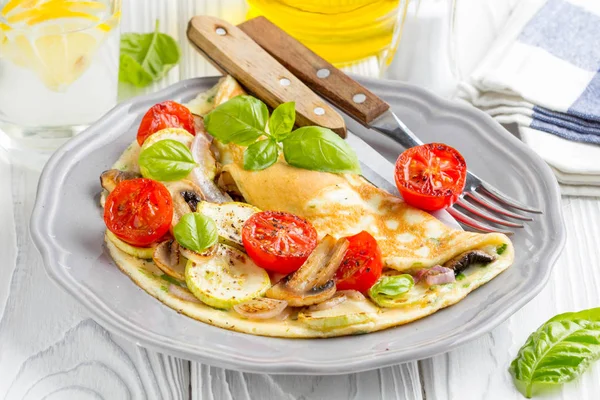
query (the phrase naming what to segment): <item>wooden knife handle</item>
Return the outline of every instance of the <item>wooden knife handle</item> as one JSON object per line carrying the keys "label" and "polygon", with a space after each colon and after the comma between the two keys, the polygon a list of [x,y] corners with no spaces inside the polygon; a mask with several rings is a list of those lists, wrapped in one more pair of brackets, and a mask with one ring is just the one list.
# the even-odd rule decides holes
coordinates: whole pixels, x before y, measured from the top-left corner
{"label": "wooden knife handle", "polygon": [[237,26],[243,31],[291,72],[318,94],[324,97],[362,124],[366,125],[390,108],[388,104],[319,56],[264,17],[256,17]]}
{"label": "wooden knife handle", "polygon": [[279,63],[246,34],[237,27],[217,18],[206,16],[195,16],[190,21],[187,33],[189,40],[212,62],[221,70],[231,75],[251,92],[271,107],[274,108],[283,102],[296,101],[296,124],[301,126],[316,125],[326,127],[345,137],[346,129],[344,120],[337,112],[299,80],[296,76]]}

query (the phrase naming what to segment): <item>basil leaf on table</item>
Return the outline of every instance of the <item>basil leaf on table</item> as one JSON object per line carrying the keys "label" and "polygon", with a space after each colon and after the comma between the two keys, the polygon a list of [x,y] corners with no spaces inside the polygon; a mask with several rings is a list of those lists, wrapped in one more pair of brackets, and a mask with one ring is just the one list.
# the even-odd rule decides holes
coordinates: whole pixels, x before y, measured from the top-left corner
{"label": "basil leaf on table", "polygon": [[185,145],[175,140],[169,139],[165,139],[157,142],[142,151],[139,156],[138,161],[142,175],[147,178],[162,181],[172,181],[184,178],[197,166],[190,151]]}
{"label": "basil leaf on table", "polygon": [[212,218],[198,213],[189,213],[182,216],[180,220],[173,229],[173,234],[178,243],[187,249],[197,252],[201,252],[217,243],[218,239],[218,234],[216,224]]}
{"label": "basil leaf on table", "polygon": [[530,335],[526,342],[519,351],[517,357],[511,364],[509,370],[516,386],[529,399],[534,393],[551,387],[555,385],[571,381],[585,371],[592,362],[600,357],[600,308],[580,312],[560,314],[543,324],[537,331]]}
{"label": "basil leaf on table", "polygon": [[319,171],[337,173],[361,173],[357,156],[347,142],[330,130],[326,128],[314,126],[309,126],[300,128],[292,132],[287,138],[282,141],[283,145],[283,150],[286,162],[291,165],[300,168]]}
{"label": "basil leaf on table", "polygon": [[414,286],[414,280],[412,276],[408,274],[401,274],[403,275],[383,276],[370,288],[368,293],[371,299],[378,305],[382,307],[395,307],[401,305],[402,301],[397,301]]}
{"label": "basil leaf on table", "polygon": [[274,109],[268,123],[270,133],[276,140],[280,141],[286,138],[293,129],[295,121],[295,102],[288,102],[279,105],[278,107]]}
{"label": "basil leaf on table", "polygon": [[244,169],[254,171],[263,170],[277,162],[279,149],[277,143],[272,139],[265,139],[254,143],[246,148],[244,152]]}
{"label": "basil leaf on table", "polygon": [[177,43],[171,36],[159,32],[159,24],[157,20],[155,31],[152,33],[143,34],[135,33],[126,33],[121,35],[120,44],[120,55],[119,80],[130,83],[138,87],[144,87],[164,77],[168,71],[178,63],[180,58],[180,49]]}
{"label": "basil leaf on table", "polygon": [[206,130],[214,137],[225,144],[232,142],[239,145],[247,146],[255,142],[257,139],[266,134],[265,129],[269,115],[267,107],[263,102],[251,96],[237,96],[232,99],[218,106],[204,117],[204,122]]}

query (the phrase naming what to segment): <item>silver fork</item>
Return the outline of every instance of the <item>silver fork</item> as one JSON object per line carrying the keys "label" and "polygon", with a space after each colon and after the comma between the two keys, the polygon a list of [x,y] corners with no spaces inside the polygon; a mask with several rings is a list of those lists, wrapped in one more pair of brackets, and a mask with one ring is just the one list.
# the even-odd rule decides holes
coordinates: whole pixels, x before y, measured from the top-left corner
{"label": "silver fork", "polygon": [[[462,224],[477,230],[485,232],[499,232],[510,235],[512,231],[495,227],[470,216],[469,214],[497,225],[513,228],[523,228],[524,224],[509,220],[526,221],[533,221],[533,218],[511,211],[515,209],[528,213],[541,214],[541,210],[529,206],[505,194],[468,170],[465,189],[457,202],[447,210],[454,218]],[[387,110],[371,122],[368,127],[389,137],[404,147],[408,148],[424,144],[415,135],[391,110]]]}

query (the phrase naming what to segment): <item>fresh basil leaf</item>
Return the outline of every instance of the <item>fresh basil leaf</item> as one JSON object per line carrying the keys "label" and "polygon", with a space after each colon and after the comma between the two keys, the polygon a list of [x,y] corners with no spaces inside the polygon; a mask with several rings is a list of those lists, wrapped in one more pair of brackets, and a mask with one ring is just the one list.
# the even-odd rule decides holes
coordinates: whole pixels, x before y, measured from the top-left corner
{"label": "fresh basil leaf", "polygon": [[171,36],[159,32],[159,23],[157,19],[155,31],[152,33],[143,34],[135,33],[126,33],[121,35],[120,44],[120,55],[119,80],[130,83],[138,87],[144,87],[164,77],[169,70],[179,62],[180,56],[180,49],[177,43]]}
{"label": "fresh basil leaf", "polygon": [[274,109],[268,122],[270,134],[278,141],[281,141],[287,137],[293,129],[295,121],[295,102],[288,102],[279,105],[278,107]]}
{"label": "fresh basil leaf", "polygon": [[196,165],[189,149],[183,144],[177,141],[170,139],[165,139],[157,142],[142,151],[139,156],[138,161],[142,175],[147,178],[162,181],[171,181],[183,179],[187,176]]}
{"label": "fresh basil leaf", "polygon": [[506,250],[508,246],[506,243],[504,243],[496,248],[496,251],[498,255],[499,255],[503,254]]}
{"label": "fresh basil leaf", "polygon": [[382,307],[397,307],[403,304],[402,298],[414,285],[414,280],[412,276],[408,274],[401,274],[403,275],[383,276],[370,288],[368,293],[371,299],[378,305]]}
{"label": "fresh basil leaf", "polygon": [[253,143],[260,137],[266,134],[265,129],[268,118],[268,110],[266,105],[259,100],[251,96],[237,96],[232,99],[218,106],[204,117],[204,122],[206,130],[213,136],[225,144],[231,142],[243,146],[247,146]]}
{"label": "fresh basil leaf", "polygon": [[551,387],[555,385],[571,381],[579,376],[592,362],[600,357],[600,322],[581,320],[583,319],[569,320],[564,320],[547,322],[529,337],[524,345],[519,351],[517,357],[511,364],[509,370],[516,386],[529,399],[534,393]]}
{"label": "fresh basil leaf", "polygon": [[283,140],[283,150],[286,162],[291,165],[300,168],[312,170],[336,173],[360,173],[358,158],[350,146],[343,139],[327,128],[312,126],[300,128],[292,132],[287,138]]}
{"label": "fresh basil leaf", "polygon": [[201,252],[217,243],[218,237],[217,226],[213,219],[199,213],[189,213],[182,216],[180,220],[173,229],[173,234],[178,243],[187,249],[197,252]]}
{"label": "fresh basil leaf", "polygon": [[244,152],[244,169],[255,171],[262,170],[272,165],[277,161],[279,149],[277,143],[272,139],[264,139],[252,144],[253,145],[248,146]]}

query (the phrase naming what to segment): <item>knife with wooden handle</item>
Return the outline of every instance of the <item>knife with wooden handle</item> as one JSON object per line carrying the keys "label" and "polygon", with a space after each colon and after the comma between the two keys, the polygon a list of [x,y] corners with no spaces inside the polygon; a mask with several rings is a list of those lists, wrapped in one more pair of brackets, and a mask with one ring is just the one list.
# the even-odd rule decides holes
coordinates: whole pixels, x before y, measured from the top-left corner
{"label": "knife with wooden handle", "polygon": [[383,134],[390,137],[406,148],[412,147],[423,144],[402,122],[389,108],[388,104],[357,82],[319,56],[264,17],[258,17],[240,24],[239,28],[316,93],[324,97],[358,122]]}
{"label": "knife with wooden handle", "polygon": [[311,90],[299,79],[264,50],[253,40],[239,28],[215,17],[205,16],[196,16],[190,20],[187,32],[189,40],[220,70],[231,75],[250,91],[272,108],[289,101],[296,101],[296,124],[301,126],[312,125],[317,125],[329,128],[344,138],[346,134],[345,122],[342,117],[322,99]]}

